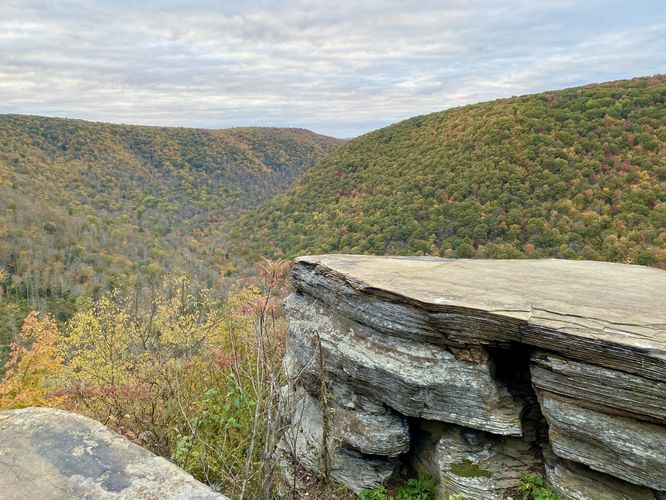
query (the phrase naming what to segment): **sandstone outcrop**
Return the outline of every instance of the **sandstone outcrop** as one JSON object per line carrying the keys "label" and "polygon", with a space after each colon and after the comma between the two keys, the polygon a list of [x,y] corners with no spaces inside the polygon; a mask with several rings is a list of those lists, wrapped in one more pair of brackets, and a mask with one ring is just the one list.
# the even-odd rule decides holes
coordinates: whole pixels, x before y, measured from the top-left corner
{"label": "sandstone outcrop", "polygon": [[520,415],[525,403],[512,397],[508,391],[492,377],[490,362],[478,363],[458,360],[446,347],[386,335],[376,329],[353,322],[324,308],[314,299],[294,294],[284,302],[290,319],[290,348],[287,356],[288,374],[298,374],[305,385],[315,392],[320,382],[318,359],[320,344],[327,377],[394,409],[403,415],[460,424],[498,434],[521,435]]}
{"label": "sandstone outcrop", "polygon": [[531,366],[532,382],[537,390],[549,393],[575,402],[576,405],[610,414],[630,417],[666,425],[666,406],[664,399],[666,392],[666,382],[664,382],[598,366],[571,360],[553,354],[543,353],[535,353],[532,358]]}
{"label": "sandstone outcrop", "polygon": [[[429,471],[440,480],[440,496],[463,493],[472,498],[497,499],[512,494],[523,474],[545,474],[564,498],[589,498],[596,487],[601,498],[663,498],[666,493],[666,272],[645,267],[582,261],[544,260],[497,261],[331,255],[297,258],[291,277],[295,290],[286,303],[290,326],[285,364],[293,400],[289,430],[281,445],[292,462],[318,474],[329,462],[331,477],[357,491],[385,482],[404,462]],[[324,427],[330,442],[323,444]]]}
{"label": "sandstone outcrop", "polygon": [[108,499],[225,499],[223,495],[215,492],[167,460],[156,456],[112,431],[100,423],[76,414],[49,408],[29,408],[0,412],[0,496],[15,500],[91,498]]}

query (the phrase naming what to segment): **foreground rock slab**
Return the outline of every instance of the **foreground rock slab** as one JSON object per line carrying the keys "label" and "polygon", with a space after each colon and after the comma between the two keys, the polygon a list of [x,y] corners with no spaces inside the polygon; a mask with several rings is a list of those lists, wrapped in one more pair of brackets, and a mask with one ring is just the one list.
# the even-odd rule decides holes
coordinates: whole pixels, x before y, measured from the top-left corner
{"label": "foreground rock slab", "polygon": [[89,498],[108,499],[225,499],[223,495],[215,492],[170,462],[132,443],[96,421],[76,414],[49,408],[28,408],[0,412],[0,496],[16,500]]}

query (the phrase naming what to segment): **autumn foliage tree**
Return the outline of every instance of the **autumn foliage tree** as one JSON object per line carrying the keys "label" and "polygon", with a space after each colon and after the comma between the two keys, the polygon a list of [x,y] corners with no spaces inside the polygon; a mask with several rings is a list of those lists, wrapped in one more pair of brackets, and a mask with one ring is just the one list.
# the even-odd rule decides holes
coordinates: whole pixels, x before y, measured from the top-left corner
{"label": "autumn foliage tree", "polygon": [[259,266],[256,278],[246,278],[231,289],[225,301],[214,300],[204,291],[197,289],[186,277],[170,277],[154,288],[143,287],[106,294],[69,320],[62,343],[63,361],[60,388],[63,398],[61,406],[90,416],[108,425],[136,443],[172,460],[199,479],[237,498],[272,498],[274,486],[274,451],[281,432],[277,401],[282,380],[280,370],[287,326],[281,310],[281,300],[286,292],[285,277],[290,263],[265,261]]}
{"label": "autumn foliage tree", "polygon": [[158,454],[169,457],[179,433],[188,431],[186,418],[207,389],[215,370],[215,356],[224,350],[219,342],[224,324],[221,320],[222,310],[216,307],[204,293],[193,294],[191,283],[185,278],[169,278],[159,287],[152,289],[139,288],[132,291],[117,291],[105,295],[77,314],[68,323],[67,334],[63,342],[66,350],[65,365],[67,383],[64,388],[71,408],[100,420],[135,442]]}
{"label": "autumn foliage tree", "polygon": [[41,316],[36,312],[32,312],[27,316],[19,333],[19,340],[11,345],[9,359],[5,366],[4,378],[0,384],[0,408],[20,408],[32,406],[49,406],[57,404],[60,400],[55,389],[55,378],[59,375],[62,364],[62,356],[59,345],[60,341],[56,323],[51,316]]}
{"label": "autumn foliage tree", "polygon": [[86,415],[102,422],[134,442],[176,463],[202,481],[236,498],[274,498],[279,481],[275,474],[278,462],[277,445],[284,432],[282,388],[287,382],[280,367],[285,347],[287,326],[281,302],[287,292],[286,277],[291,262],[263,260],[254,276],[237,281],[224,300],[215,299],[184,276],[170,276],[155,286],[136,286],[107,293],[84,307],[68,322],[60,336],[55,320],[50,316],[33,312],[25,318],[17,341],[12,344],[3,380],[0,384],[0,409],[34,406],[54,406]]}

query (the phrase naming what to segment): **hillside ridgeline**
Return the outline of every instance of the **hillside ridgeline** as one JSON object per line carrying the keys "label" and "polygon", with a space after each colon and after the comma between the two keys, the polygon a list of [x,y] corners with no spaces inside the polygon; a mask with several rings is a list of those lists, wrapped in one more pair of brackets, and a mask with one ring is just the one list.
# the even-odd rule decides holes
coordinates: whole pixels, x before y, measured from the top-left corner
{"label": "hillside ridgeline", "polygon": [[294,256],[305,254],[343,252],[348,253],[502,258],[543,257],[602,260],[666,268],[666,78],[662,75],[498,100],[412,118],[348,142],[306,174],[288,191],[280,194],[238,222],[233,231],[237,251],[252,259],[259,255]]}

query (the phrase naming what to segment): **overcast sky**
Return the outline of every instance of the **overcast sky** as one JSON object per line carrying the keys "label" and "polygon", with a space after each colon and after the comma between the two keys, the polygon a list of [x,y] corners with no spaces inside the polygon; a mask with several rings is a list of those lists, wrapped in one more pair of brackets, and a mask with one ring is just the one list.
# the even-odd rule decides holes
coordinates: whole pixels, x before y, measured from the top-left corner
{"label": "overcast sky", "polygon": [[0,111],[126,123],[217,128],[250,125],[296,126],[339,137],[351,137],[408,117],[473,102],[583,84],[666,72],[666,6],[663,1],[568,0],[401,0],[296,0],[190,1],[0,0]]}

